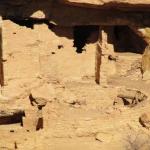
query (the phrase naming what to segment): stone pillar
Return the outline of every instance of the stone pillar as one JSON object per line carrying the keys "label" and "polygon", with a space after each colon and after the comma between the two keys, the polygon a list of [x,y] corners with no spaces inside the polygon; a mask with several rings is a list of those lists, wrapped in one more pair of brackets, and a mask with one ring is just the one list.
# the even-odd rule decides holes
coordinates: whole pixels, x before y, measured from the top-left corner
{"label": "stone pillar", "polygon": [[149,44],[146,48],[144,53],[142,57],[142,66],[143,80],[150,80],[150,46]]}
{"label": "stone pillar", "polygon": [[0,15],[0,85],[3,86],[4,85],[4,81],[3,68],[2,55],[3,57],[3,48],[2,35],[2,18]]}
{"label": "stone pillar", "polygon": [[[98,84],[100,84],[100,69],[101,65],[102,51],[101,38],[100,36],[97,43],[97,45],[95,55],[95,82]],[[101,36],[101,32],[98,34]]]}
{"label": "stone pillar", "polygon": [[114,54],[113,37],[113,27],[108,27],[100,26],[99,31],[99,38],[97,44],[95,66],[95,80],[97,84],[103,85],[107,85],[107,81],[108,77],[114,74],[115,74],[116,71],[114,59],[112,58],[115,58]]}

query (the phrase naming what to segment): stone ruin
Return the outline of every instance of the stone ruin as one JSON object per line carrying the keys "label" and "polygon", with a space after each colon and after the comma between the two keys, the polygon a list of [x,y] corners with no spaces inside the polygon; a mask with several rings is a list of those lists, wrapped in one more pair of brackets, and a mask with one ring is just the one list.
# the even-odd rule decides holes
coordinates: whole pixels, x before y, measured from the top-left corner
{"label": "stone ruin", "polygon": [[[27,1],[18,0],[12,1],[6,0],[0,2],[1,28],[1,78],[0,78],[2,87],[5,81],[5,77],[3,69],[3,49],[2,42],[3,44],[2,31],[3,30],[2,21],[4,19],[9,19],[20,22],[25,23],[30,22],[28,25],[33,23],[44,22],[51,26],[70,27],[74,27],[74,36],[75,40],[73,45],[77,47],[77,51],[82,52],[83,48],[86,43],[88,36],[92,30],[96,30],[97,34],[97,46],[95,56],[95,79],[96,83],[100,83],[107,82],[105,78],[110,75],[115,74],[115,68],[110,72],[106,65],[103,68],[103,64],[111,64],[115,66],[116,57],[114,52],[123,46],[127,49],[133,47],[138,50],[134,52],[143,54],[141,70],[144,78],[148,78],[150,66],[149,65],[149,27],[150,23],[149,8],[149,1],[124,1],[107,1],[109,0],[103,1],[97,0],[93,2],[92,1],[64,0],[56,0],[58,1],[48,0],[42,3],[40,0],[36,1],[32,1],[26,0]],[[82,33],[83,37],[80,36]]]}
{"label": "stone ruin", "polygon": [[[46,51],[36,52],[34,49],[34,44],[38,45],[41,41],[37,39],[36,43],[31,43],[28,47],[33,46],[33,49],[31,48],[30,56],[27,56],[26,53],[20,50],[16,51],[17,55],[12,57],[12,53],[11,48],[6,47],[7,40],[3,33],[8,28],[2,23],[6,20],[9,20],[21,26],[34,29],[37,24],[46,24],[50,30],[53,30],[57,36],[51,35],[55,38],[52,44],[59,49],[63,49],[66,45],[64,43],[60,43],[57,37],[68,37],[68,42],[65,38],[65,42],[70,46],[69,49],[75,47],[77,53],[84,53],[85,49],[87,52],[91,47],[85,48],[87,42],[97,45],[90,51],[94,51],[94,55],[92,63],[94,62],[93,75],[92,80],[101,86],[107,87],[110,78],[115,76],[118,72],[118,68],[117,64],[118,60],[117,52],[124,53],[129,52],[142,55],[138,63],[132,68],[139,69],[140,79],[146,81],[150,79],[150,47],[149,43],[150,37],[150,0],[141,1],[143,0],[94,0],[96,1],[88,0],[47,0],[43,1],[39,0],[1,0],[0,3],[0,73],[1,95],[0,99],[3,101],[8,100],[7,94],[13,92],[13,89],[18,87],[10,86],[13,79],[17,79],[19,84],[24,79],[33,79],[51,76],[57,76],[54,65],[49,60],[51,59]],[[30,100],[32,105],[38,108],[38,119],[33,123],[29,114],[32,113],[32,110],[26,113],[27,118],[23,118],[24,126],[28,128],[32,127],[38,129],[43,127],[42,108],[46,105],[46,101],[41,97],[35,96],[39,93],[26,90],[24,95],[12,95],[9,97],[17,98],[24,97],[29,95]],[[22,118],[25,114],[24,110],[14,109],[12,110],[2,111],[0,117],[0,124],[15,122],[22,122]],[[130,101],[138,100],[136,102],[131,102],[131,105],[139,102],[143,100],[139,100],[134,96],[128,97],[128,95],[122,94],[120,98],[129,100]],[[76,73],[75,71],[71,72],[69,71],[64,75],[63,73],[58,75],[60,79],[62,77],[68,78]],[[92,33],[95,40],[91,39],[88,41],[88,39]],[[80,102],[71,101],[70,104],[80,104]],[[83,76],[84,79],[90,78],[87,76]],[[51,54],[55,54],[56,52],[52,50]],[[14,43],[19,44],[14,38]],[[72,41],[72,46],[70,43],[70,38]],[[48,66],[52,66],[52,68],[48,68]],[[84,70],[88,74],[88,70]],[[50,45],[47,46],[51,49]],[[57,59],[53,60],[57,62]],[[26,63],[27,67],[24,67]],[[46,58],[45,60],[41,58]],[[68,59],[69,61],[69,54]]]}

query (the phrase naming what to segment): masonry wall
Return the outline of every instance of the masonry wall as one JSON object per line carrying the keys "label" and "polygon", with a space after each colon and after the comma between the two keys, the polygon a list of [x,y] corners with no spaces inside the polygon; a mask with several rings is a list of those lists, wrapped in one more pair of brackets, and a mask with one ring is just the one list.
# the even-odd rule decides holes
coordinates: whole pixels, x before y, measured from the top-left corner
{"label": "masonry wall", "polygon": [[[33,83],[35,83],[40,79],[45,77],[50,79],[55,78],[66,81],[83,80],[89,77],[94,82],[95,49],[96,45],[95,43],[90,43],[85,46],[86,51],[84,51],[80,54],[76,53],[76,49],[73,45],[73,28],[63,27],[57,27],[50,30],[47,25],[43,24],[39,25],[35,25],[33,30],[24,26],[20,26],[10,21],[6,20],[4,23],[4,31],[3,36],[4,46],[3,55],[5,61],[4,64],[4,71],[5,81],[4,92],[3,90],[4,95],[16,96],[16,93],[19,94],[23,93],[24,87],[28,86]],[[93,33],[90,38],[95,38],[95,33]],[[59,45],[61,47],[59,50]]]}

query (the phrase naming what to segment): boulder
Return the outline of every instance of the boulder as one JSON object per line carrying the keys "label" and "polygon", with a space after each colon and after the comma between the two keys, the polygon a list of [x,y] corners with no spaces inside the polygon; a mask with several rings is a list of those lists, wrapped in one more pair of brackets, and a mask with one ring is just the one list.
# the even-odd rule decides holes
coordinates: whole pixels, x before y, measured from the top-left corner
{"label": "boulder", "polygon": [[143,101],[145,101],[148,97],[146,94],[139,90],[135,89],[128,89],[124,88],[126,89],[120,89],[118,92],[118,94],[115,100],[114,101],[114,105],[120,104],[124,104],[124,105],[133,107],[134,106]]}
{"label": "boulder", "polygon": [[32,105],[37,105],[38,108],[41,108],[45,106],[47,102],[48,101],[44,98],[40,97],[33,98],[32,94],[31,93],[29,97]]}
{"label": "boulder", "polygon": [[53,100],[55,96],[55,91],[54,87],[50,84],[45,84],[41,86],[42,87],[35,88],[31,90],[29,98],[30,98],[31,102],[34,102],[38,104],[39,105],[43,105],[47,102],[49,102],[53,101]]}
{"label": "boulder", "polygon": [[150,129],[150,112],[146,112],[148,113],[144,113],[140,116],[139,121],[142,126],[148,129]]}
{"label": "boulder", "polygon": [[79,101],[77,101],[77,97],[71,92],[69,90],[65,90],[63,93],[63,101],[66,103],[71,104],[75,104]]}

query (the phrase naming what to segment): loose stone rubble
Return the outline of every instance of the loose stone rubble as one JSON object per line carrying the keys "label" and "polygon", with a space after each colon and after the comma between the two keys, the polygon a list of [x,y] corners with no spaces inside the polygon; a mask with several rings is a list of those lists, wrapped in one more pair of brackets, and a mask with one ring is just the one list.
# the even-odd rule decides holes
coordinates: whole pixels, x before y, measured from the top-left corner
{"label": "loose stone rubble", "polygon": [[134,89],[120,89],[118,92],[118,94],[116,100],[114,101],[114,105],[121,103],[122,104],[132,107],[138,104],[139,103],[144,101],[147,100],[148,96],[141,92],[141,91]]}

